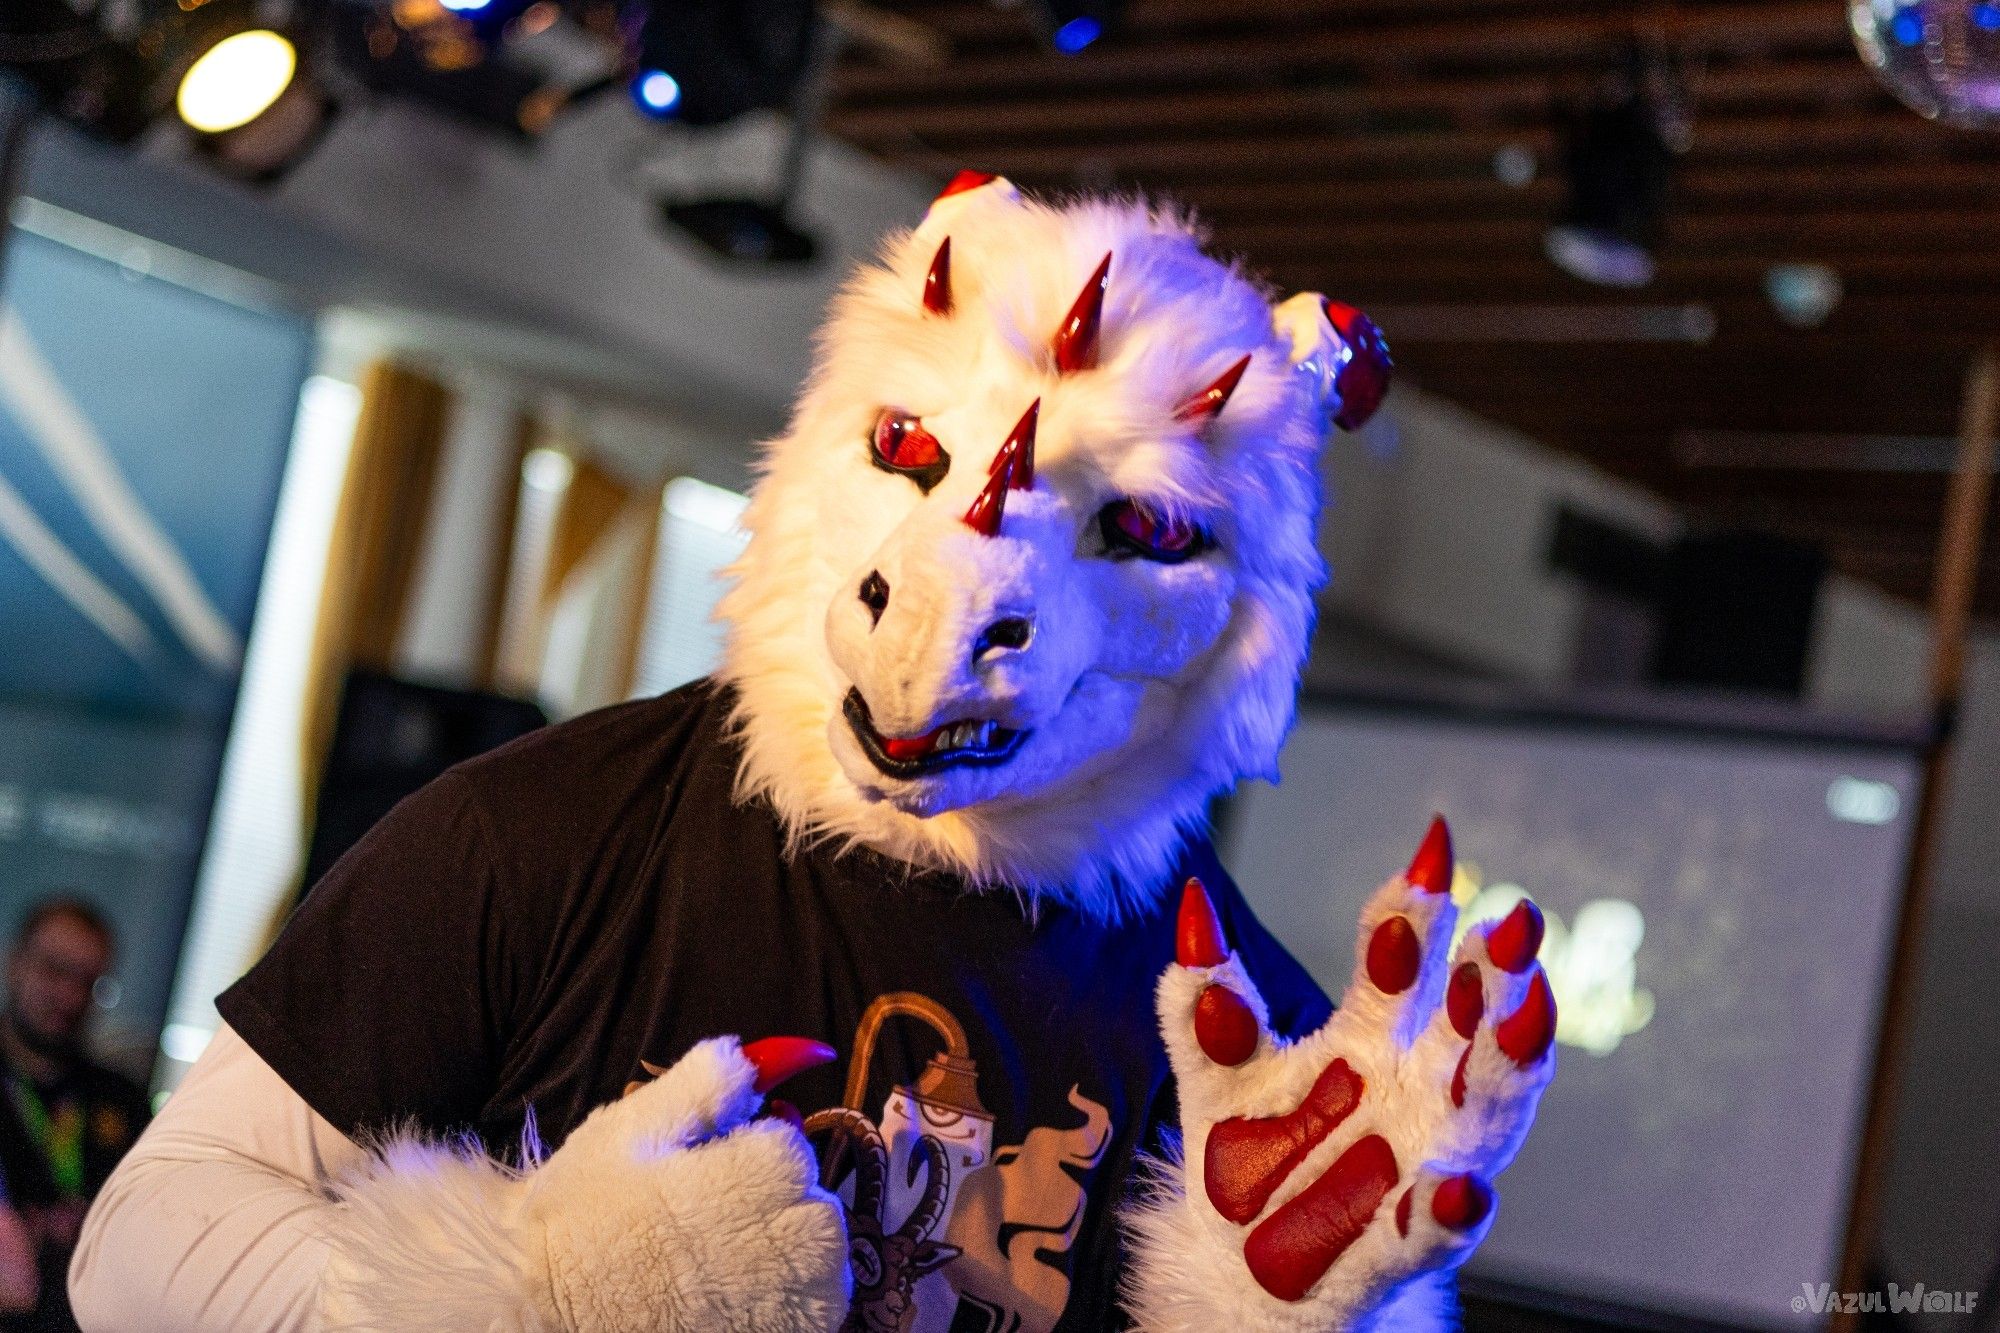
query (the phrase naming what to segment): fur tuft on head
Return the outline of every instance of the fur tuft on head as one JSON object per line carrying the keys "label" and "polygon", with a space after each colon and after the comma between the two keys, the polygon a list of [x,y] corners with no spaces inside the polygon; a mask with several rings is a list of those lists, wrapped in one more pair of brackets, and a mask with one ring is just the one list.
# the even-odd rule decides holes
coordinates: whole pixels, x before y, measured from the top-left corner
{"label": "fur tuft on head", "polygon": [[[722,677],[734,687],[744,795],[768,799],[796,841],[833,840],[1110,919],[1152,901],[1211,798],[1245,776],[1275,774],[1325,572],[1315,541],[1326,387],[1312,348],[1242,271],[1208,256],[1186,215],[1138,200],[1036,201],[998,180],[942,198],[918,229],[896,236],[845,285],[819,335],[816,364],[786,434],[767,445],[746,521],[752,538],[718,611],[728,633]],[[1029,485],[1003,488],[1004,515],[975,531],[962,516],[1007,459],[995,457],[1031,402],[1041,402]],[[1111,257],[1089,360],[1055,339],[1108,252]],[[1247,356],[1250,360],[1216,411],[1185,410]],[[948,296],[940,297],[936,258],[949,240]]]}

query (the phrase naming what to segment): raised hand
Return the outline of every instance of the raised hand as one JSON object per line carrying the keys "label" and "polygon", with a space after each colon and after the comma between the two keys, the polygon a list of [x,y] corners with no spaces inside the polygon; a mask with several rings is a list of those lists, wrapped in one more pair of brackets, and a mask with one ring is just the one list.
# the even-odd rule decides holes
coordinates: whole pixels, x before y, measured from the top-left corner
{"label": "raised hand", "polygon": [[1438,1327],[1445,1301],[1427,1275],[1455,1270],[1490,1229],[1496,1201],[1491,1181],[1516,1155],[1553,1068],[1554,1001],[1539,963],[1542,917],[1528,901],[1499,923],[1469,932],[1454,955],[1451,840],[1442,819],[1435,821],[1410,867],[1381,888],[1363,911],[1355,973],[1338,1011],[1320,1031],[1291,1045],[1273,1038],[1262,999],[1227,944],[1203,886],[1190,880],[1182,896],[1177,961],[1160,980],[1157,1009],[1180,1091],[1185,1158],[1180,1175],[1134,1215],[1139,1252],[1133,1302],[1142,1327],[1159,1331],[1222,1327],[1295,1332],[1373,1328],[1386,1306],[1426,1306],[1415,1327]]}
{"label": "raised hand", "polygon": [[821,1043],[779,1037],[742,1046],[732,1037],[701,1042],[664,1073],[592,1113],[545,1162],[523,1174],[505,1172],[481,1156],[410,1142],[385,1148],[374,1172],[339,1188],[344,1206],[326,1312],[335,1329],[423,1328],[459,1333],[830,1333],[845,1318],[851,1287],[845,1224],[839,1199],[818,1187],[816,1158],[788,1107],[760,1117],[765,1093],[794,1072],[834,1057]]}

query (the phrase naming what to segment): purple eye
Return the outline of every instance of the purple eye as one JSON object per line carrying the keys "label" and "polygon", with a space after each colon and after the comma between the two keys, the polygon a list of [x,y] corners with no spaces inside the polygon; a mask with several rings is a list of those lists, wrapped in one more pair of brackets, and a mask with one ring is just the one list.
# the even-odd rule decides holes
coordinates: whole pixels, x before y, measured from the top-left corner
{"label": "purple eye", "polygon": [[950,459],[935,436],[925,428],[918,416],[889,407],[879,413],[871,435],[871,460],[880,468],[911,477],[927,493],[948,471]]}
{"label": "purple eye", "polygon": [[1204,530],[1184,519],[1157,515],[1138,501],[1127,499],[1113,502],[1100,511],[1100,526],[1108,552],[1133,554],[1162,563],[1179,563],[1205,550],[1210,542]]}

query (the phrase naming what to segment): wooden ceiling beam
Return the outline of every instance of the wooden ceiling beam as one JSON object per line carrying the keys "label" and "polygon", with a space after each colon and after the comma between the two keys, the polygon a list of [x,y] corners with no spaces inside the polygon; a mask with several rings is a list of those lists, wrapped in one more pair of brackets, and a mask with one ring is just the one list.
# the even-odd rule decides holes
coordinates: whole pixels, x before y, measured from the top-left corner
{"label": "wooden ceiling beam", "polygon": [[[1117,42],[1069,59],[1043,49],[963,57],[937,70],[845,64],[834,70],[833,93],[836,103],[913,103],[932,106],[982,93],[1023,94],[1153,82],[1183,89],[1214,81],[1268,83],[1307,71],[1499,66],[1544,63],[1574,66],[1613,59],[1627,48],[1635,28],[1630,14],[1595,11],[1486,19],[1428,18],[1410,22],[1319,25],[1293,30],[1266,28],[1203,39]],[[1675,50],[1694,56],[1765,54],[1780,51],[1842,51],[1850,42],[1841,8],[1822,0],[1764,0],[1754,3],[1725,3],[1675,11],[1664,34]]]}
{"label": "wooden ceiling beam", "polygon": [[[1530,116],[1548,118],[1560,103],[1583,96],[1592,82],[1584,70],[1451,78],[1384,79],[1365,82],[1330,82],[1317,87],[1180,89],[1053,99],[1004,97],[920,107],[893,104],[834,108],[827,117],[828,132],[868,149],[916,141],[935,147],[1069,140],[1083,124],[1096,136],[1115,134],[1159,138],[1187,132],[1208,137],[1227,131],[1362,126],[1381,119],[1427,117],[1466,123]],[[1695,82],[1697,110],[1789,105],[1849,107],[1887,97],[1872,74],[1851,56],[1727,66],[1704,72]]]}

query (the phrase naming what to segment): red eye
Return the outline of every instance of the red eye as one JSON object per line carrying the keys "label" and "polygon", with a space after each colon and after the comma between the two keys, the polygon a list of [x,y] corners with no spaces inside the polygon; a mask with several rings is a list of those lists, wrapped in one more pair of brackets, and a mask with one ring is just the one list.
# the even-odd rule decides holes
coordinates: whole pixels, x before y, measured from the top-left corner
{"label": "red eye", "polygon": [[1115,552],[1121,550],[1164,563],[1178,563],[1204,550],[1208,540],[1203,530],[1185,519],[1157,515],[1136,500],[1120,500],[1106,506],[1100,513],[1100,522],[1107,548]]}
{"label": "red eye", "polygon": [[872,446],[875,459],[890,469],[909,472],[938,467],[947,458],[936,437],[924,428],[919,418],[909,413],[885,408],[878,417],[872,435]]}

